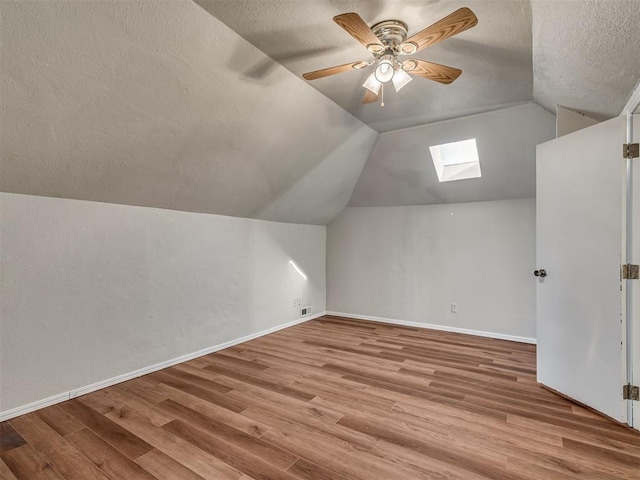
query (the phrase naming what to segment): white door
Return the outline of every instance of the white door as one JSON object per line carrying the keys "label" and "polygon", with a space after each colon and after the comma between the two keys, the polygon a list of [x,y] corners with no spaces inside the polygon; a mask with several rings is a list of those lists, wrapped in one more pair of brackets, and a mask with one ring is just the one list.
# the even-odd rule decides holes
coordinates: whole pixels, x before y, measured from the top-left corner
{"label": "white door", "polygon": [[542,144],[537,149],[537,268],[545,270],[547,275],[531,280],[537,282],[537,298],[538,382],[622,422],[626,422],[626,402],[622,399],[625,365],[623,346],[623,312],[620,271],[623,248],[623,206],[625,162],[622,156],[622,146],[626,141],[626,122],[622,116]]}

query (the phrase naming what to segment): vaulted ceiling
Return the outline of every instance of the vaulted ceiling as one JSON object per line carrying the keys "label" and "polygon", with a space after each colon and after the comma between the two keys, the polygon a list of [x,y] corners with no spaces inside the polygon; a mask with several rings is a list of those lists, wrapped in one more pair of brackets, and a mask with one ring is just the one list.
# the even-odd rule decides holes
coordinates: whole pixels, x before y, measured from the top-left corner
{"label": "vaulted ceiling", "polygon": [[[637,54],[640,43],[640,10],[636,0],[403,0],[157,0],[71,2],[64,0],[39,1],[0,1],[1,78],[0,153],[0,191],[52,196],[304,223],[328,224],[350,201],[352,205],[410,204],[482,200],[490,190],[496,199],[533,194],[535,144],[551,138],[556,103],[603,118],[618,115],[640,76]],[[417,78],[398,94],[388,93],[385,109],[376,104],[361,105],[362,83],[367,72],[354,71],[308,83],[299,76],[306,71],[366,58],[368,52],[331,20],[337,14],[356,10],[369,24],[394,17],[408,22],[411,34],[462,6],[471,7],[480,20],[477,26],[415,55],[420,58],[461,68],[464,74],[450,86]],[[509,187],[491,188],[504,176],[436,185],[427,153],[428,143],[460,139],[453,134],[477,137],[486,172],[509,172]],[[513,138],[501,142],[501,126],[517,120],[526,125],[534,119],[539,128],[529,131],[513,128]]]}
{"label": "vaulted ceiling", "polygon": [[[418,58],[463,69],[463,74],[453,84],[445,85],[417,78],[397,94],[390,88],[385,90],[386,99],[384,109],[375,104],[365,105],[361,103],[363,92],[362,84],[373,69],[357,70],[309,82],[312,86],[367,124],[379,131],[388,131],[488,110],[504,105],[532,100],[533,94],[530,6],[528,0],[512,0],[436,1],[432,0],[386,1],[353,0],[347,1],[290,1],[268,0],[257,2],[222,0],[195,0],[200,5],[298,76],[307,71],[372,58],[368,51],[331,20],[335,15],[346,12],[357,12],[370,25],[383,20],[398,19],[407,23],[411,35],[463,6],[471,7],[479,20],[477,26],[414,55]],[[269,72],[254,65],[246,65],[246,74],[258,78],[268,78]]]}
{"label": "vaulted ceiling", "polygon": [[[378,133],[372,130],[190,1],[53,2],[1,2],[1,44],[2,105],[0,144],[2,155],[0,190],[7,192],[60,197],[303,223],[326,224],[345,207]],[[271,72],[269,78],[258,80],[244,74],[245,65],[267,65]]]}
{"label": "vaulted ceiling", "polygon": [[[499,200],[535,197],[535,161],[536,145],[553,138],[555,134],[555,117],[534,103],[520,105],[452,120],[433,123],[381,134],[356,185],[350,202],[350,206],[397,206]],[[475,138],[482,173],[482,177],[440,183],[429,153],[429,146],[458,141]]]}
{"label": "vaulted ceiling", "polygon": [[[415,54],[417,58],[461,68],[464,74],[449,86],[416,78],[397,95],[390,87],[384,109],[371,105],[361,105],[362,84],[372,70],[354,71],[309,82],[313,86],[364,122],[379,131],[388,131],[495,109],[505,105],[534,100],[552,113],[558,104],[605,119],[618,115],[640,77],[638,54],[640,47],[640,7],[637,0],[336,0],[327,1],[307,0],[290,1],[274,0],[247,1],[225,0],[193,0],[298,76],[307,71],[369,58],[368,52],[332,20],[332,16],[349,11],[357,12],[370,25],[389,19],[400,19],[409,25],[409,36],[463,6],[471,8],[478,18],[478,24],[473,28]],[[246,64],[244,73],[257,79],[269,78],[269,70],[258,65]]]}

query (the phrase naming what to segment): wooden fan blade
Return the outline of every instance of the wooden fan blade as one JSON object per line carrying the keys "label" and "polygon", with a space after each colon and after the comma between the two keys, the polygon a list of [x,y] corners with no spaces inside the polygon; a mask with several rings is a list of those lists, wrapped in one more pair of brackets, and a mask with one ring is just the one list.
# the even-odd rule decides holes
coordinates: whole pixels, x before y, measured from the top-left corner
{"label": "wooden fan blade", "polygon": [[346,13],[336,16],[332,19],[348,33],[360,43],[371,51],[379,53],[384,50],[384,46],[378,37],[373,33],[371,29],[357,13]]}
{"label": "wooden fan blade", "polygon": [[442,65],[418,59],[411,58],[403,63],[403,68],[407,73],[445,84],[450,84],[459,77],[462,72],[462,70],[452,67]]}
{"label": "wooden fan blade", "polygon": [[359,69],[367,66],[367,62],[362,61],[355,62],[327,68],[310,72],[304,73],[303,76],[306,80],[313,80],[345,72],[354,69]]}
{"label": "wooden fan blade", "polygon": [[379,95],[372,92],[369,89],[365,88],[365,92],[363,96],[362,103],[365,104],[377,102],[379,98]]}
{"label": "wooden fan blade", "polygon": [[468,8],[464,7],[459,9],[430,26],[417,33],[406,40],[400,46],[400,52],[406,54],[412,54],[425,48],[435,44],[475,26],[478,22],[476,15]]}

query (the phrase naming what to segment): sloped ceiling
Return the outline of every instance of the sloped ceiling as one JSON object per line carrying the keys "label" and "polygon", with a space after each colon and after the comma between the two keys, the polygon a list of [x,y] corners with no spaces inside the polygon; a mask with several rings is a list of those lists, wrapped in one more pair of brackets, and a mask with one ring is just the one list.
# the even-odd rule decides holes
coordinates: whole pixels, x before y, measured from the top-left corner
{"label": "sloped ceiling", "polygon": [[[367,51],[331,20],[336,14],[357,11],[369,25],[388,19],[400,19],[409,24],[409,35],[464,6],[471,7],[479,19],[478,26],[416,54],[420,58],[461,68],[464,74],[450,86],[416,78],[398,94],[387,88],[384,109],[377,104],[361,105],[362,83],[373,67],[365,71],[352,71],[308,83],[368,125],[382,132],[358,181],[350,201],[350,206],[384,206],[477,201],[530,197],[535,195],[535,145],[555,137],[555,105],[563,105],[602,120],[619,114],[640,77],[640,64],[637,60],[640,43],[640,8],[637,0],[439,0],[416,1],[318,0],[239,2],[231,0],[193,0],[300,77],[306,71],[368,58]],[[479,179],[439,183],[428,150],[429,146],[476,137],[484,176]],[[273,73],[263,65],[244,65],[246,74],[262,82]]]}
{"label": "sloped ceiling", "polygon": [[[556,103],[604,119],[618,114],[640,78],[640,11],[637,0],[211,0],[37,1],[0,1],[1,52],[0,191],[53,196],[304,223],[326,224],[348,205],[384,205],[485,200],[533,194],[533,144],[551,138],[551,118],[531,101],[553,113]],[[480,19],[477,26],[416,55],[421,58],[462,68],[462,76],[449,86],[417,78],[398,94],[387,92],[387,107],[360,104],[365,72],[353,72],[308,83],[299,77],[303,72],[368,57],[366,51],[331,20],[335,14],[358,11],[369,24],[394,17],[408,22],[411,34],[462,6],[470,6]],[[425,156],[427,145],[445,143],[456,132],[467,135],[466,125],[482,117],[497,129],[512,116],[519,122],[540,121],[541,131],[516,133],[522,141],[514,143],[495,132],[478,134],[484,175],[482,181],[433,185],[433,167]],[[379,133],[384,132],[360,177]],[[486,117],[472,116],[495,110]]]}
{"label": "sloped ceiling", "polygon": [[550,111],[555,111],[555,106],[560,105],[577,110],[601,121],[619,115],[640,79],[640,1],[633,0],[532,0],[534,93],[535,101]]}
{"label": "sloped ceiling", "polygon": [[[466,115],[532,99],[533,90],[530,4],[528,0],[404,0],[335,0],[327,1],[307,0],[291,1],[271,0],[249,1],[221,0],[194,0],[201,6],[300,77],[304,72],[369,58],[368,51],[331,20],[335,15],[351,11],[358,12],[369,25],[388,19],[400,19],[409,25],[409,36],[463,6],[471,7],[480,20],[477,26],[452,38],[418,53],[415,57],[463,69],[463,75],[449,86],[417,78],[397,94],[390,88],[385,90],[385,109],[376,104],[362,105],[363,83],[373,67],[313,81],[311,85],[364,122],[380,132]],[[259,65],[247,64],[244,71],[259,80],[269,79],[271,72]]]}
{"label": "sloped ceiling", "polygon": [[[189,0],[152,2],[142,0],[122,2],[100,1],[1,2],[2,78],[1,153],[0,190],[7,192],[51,196],[258,218],[289,222],[325,224],[344,208],[378,134],[325,97]],[[257,79],[245,73],[246,65],[263,65],[271,71],[268,78]]]}
{"label": "sloped ceiling", "polygon": [[[351,11],[358,12],[369,25],[388,19],[397,18],[408,23],[410,35],[463,6],[470,7],[479,19],[478,26],[416,54],[419,58],[461,68],[463,75],[450,86],[419,79],[414,80],[398,94],[387,88],[384,110],[375,104],[361,105],[362,83],[370,71],[353,71],[309,83],[367,124],[380,131],[388,131],[495,109],[505,105],[534,100],[552,113],[558,104],[604,119],[618,115],[640,77],[638,54],[640,47],[640,6],[637,0],[371,0],[300,0],[296,1],[262,0],[258,2],[227,0],[193,0],[299,76],[304,72],[367,58],[367,51],[331,20],[334,15]],[[269,70],[255,65],[245,65],[246,72],[258,78],[268,78]]]}
{"label": "sloped ceiling", "polygon": [[[554,138],[555,130],[555,117],[533,102],[494,111],[381,134],[359,179],[352,196],[350,206],[396,206],[498,200],[535,197],[535,169],[536,145]],[[440,183],[429,152],[429,146],[458,141],[472,138],[476,140],[482,175],[478,178]]]}

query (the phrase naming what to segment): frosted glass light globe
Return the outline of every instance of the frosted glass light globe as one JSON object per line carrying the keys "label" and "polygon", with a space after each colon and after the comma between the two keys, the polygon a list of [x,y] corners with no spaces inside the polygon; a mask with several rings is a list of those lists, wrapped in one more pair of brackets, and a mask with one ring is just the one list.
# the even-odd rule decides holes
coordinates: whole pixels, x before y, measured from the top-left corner
{"label": "frosted glass light globe", "polygon": [[374,71],[375,77],[379,82],[384,83],[388,82],[393,78],[394,74],[394,69],[392,63],[388,60],[382,60],[378,65]]}

